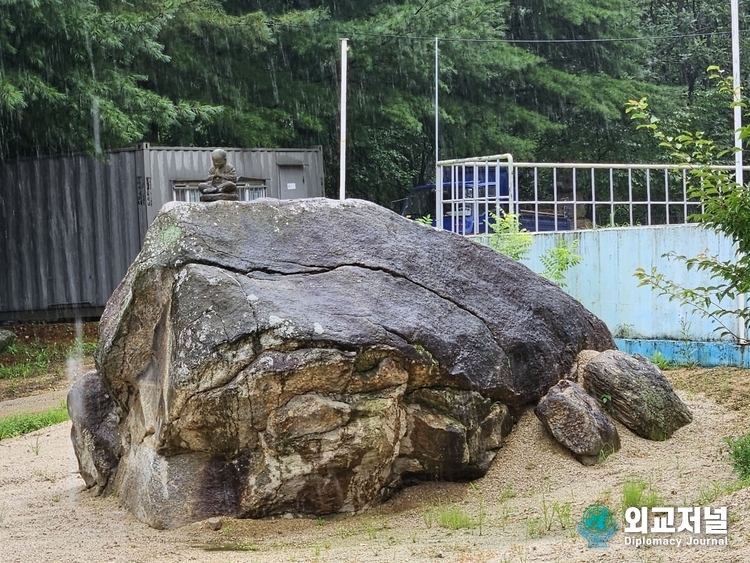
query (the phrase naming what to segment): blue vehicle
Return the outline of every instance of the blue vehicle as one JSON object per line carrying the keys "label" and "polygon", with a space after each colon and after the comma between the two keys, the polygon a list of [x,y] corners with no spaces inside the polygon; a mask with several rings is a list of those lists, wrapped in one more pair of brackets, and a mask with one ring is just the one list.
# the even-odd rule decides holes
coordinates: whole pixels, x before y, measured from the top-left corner
{"label": "blue vehicle", "polygon": [[[490,234],[494,232],[491,226],[494,222],[493,215],[508,213],[511,206],[507,168],[483,166],[443,167],[443,191],[442,196],[443,208],[442,229],[466,235],[477,234]],[[432,225],[436,227],[436,184],[428,184],[414,187],[405,199],[394,202],[400,204],[396,210],[403,216],[414,219],[428,217],[432,218]],[[567,216],[546,212],[517,211],[521,227],[529,231],[542,231],[571,230],[572,226],[571,221]]]}

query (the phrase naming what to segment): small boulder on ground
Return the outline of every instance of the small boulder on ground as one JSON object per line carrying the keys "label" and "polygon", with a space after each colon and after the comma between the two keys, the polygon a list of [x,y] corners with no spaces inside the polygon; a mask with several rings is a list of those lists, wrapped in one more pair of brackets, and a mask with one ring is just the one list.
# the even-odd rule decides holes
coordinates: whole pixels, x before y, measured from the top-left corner
{"label": "small boulder on ground", "polygon": [[597,401],[593,398],[577,383],[566,380],[562,380],[552,388],[535,408],[534,412],[546,428],[559,443],[571,451],[578,460],[585,465],[593,465],[620,449],[620,440],[616,426]]}
{"label": "small boulder on ground", "polygon": [[589,394],[605,403],[607,411],[617,420],[639,436],[652,440],[666,440],[678,429],[692,421],[692,413],[675,393],[671,385],[656,365],[641,355],[632,355],[616,350],[607,350],[589,361],[584,370],[583,386]]}
{"label": "small boulder on ground", "polygon": [[16,340],[16,335],[11,331],[4,329],[0,329],[0,355]]}

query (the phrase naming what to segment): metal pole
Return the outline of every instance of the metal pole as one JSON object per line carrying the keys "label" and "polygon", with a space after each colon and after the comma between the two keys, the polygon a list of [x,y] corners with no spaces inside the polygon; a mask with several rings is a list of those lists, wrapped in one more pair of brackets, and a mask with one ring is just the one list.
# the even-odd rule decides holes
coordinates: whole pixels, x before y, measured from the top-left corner
{"label": "metal pole", "polygon": [[346,160],[346,114],[347,110],[346,105],[347,100],[346,96],[347,88],[347,64],[348,38],[341,38],[341,80],[340,103],[340,190],[339,196],[340,200],[345,200],[345,182]]}
{"label": "metal pole", "polygon": [[439,90],[439,58],[438,37],[435,37],[435,155],[436,167],[439,160],[439,106],[438,102]]}
{"label": "metal pole", "polygon": [[[735,158],[735,181],[740,186],[744,186],[741,130],[742,124],[742,109],[740,105],[741,100],[740,53],[739,30],[739,0],[731,0],[731,33],[733,76],[734,102]],[[738,320],[738,330],[739,344],[747,344],[745,320],[741,316]],[[737,305],[739,310],[745,310],[745,295],[739,295]]]}
{"label": "metal pole", "polygon": [[435,37],[435,83],[434,88],[435,104],[435,176],[436,212],[435,216],[436,226],[438,230],[442,230],[442,174],[438,165],[439,159],[439,106],[438,102],[439,90],[439,67],[438,63],[439,57],[438,37]]}

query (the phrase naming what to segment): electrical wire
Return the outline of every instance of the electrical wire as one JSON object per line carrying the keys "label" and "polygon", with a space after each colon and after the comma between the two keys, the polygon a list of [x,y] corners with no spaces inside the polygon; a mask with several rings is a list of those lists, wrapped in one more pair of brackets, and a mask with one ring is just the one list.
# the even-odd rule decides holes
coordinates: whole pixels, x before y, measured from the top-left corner
{"label": "electrical wire", "polygon": [[[439,41],[490,43],[527,44],[584,43],[630,42],[642,41],[659,40],[671,40],[697,37],[718,36],[731,36],[731,31],[715,31],[711,32],[673,35],[620,38],[569,39],[485,39],[437,37]],[[389,34],[372,34],[359,32],[351,33],[342,32],[344,36],[351,38],[361,37],[384,38],[418,40],[425,40],[434,41],[436,37]],[[741,34],[749,30],[740,30]]]}

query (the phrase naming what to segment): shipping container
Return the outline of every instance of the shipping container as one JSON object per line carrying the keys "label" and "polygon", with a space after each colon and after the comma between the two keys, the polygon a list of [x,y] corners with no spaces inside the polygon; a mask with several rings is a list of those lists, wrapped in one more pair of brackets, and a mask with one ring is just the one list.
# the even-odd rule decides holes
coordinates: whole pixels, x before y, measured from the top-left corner
{"label": "shipping container", "polygon": [[[165,202],[174,200],[199,201],[198,184],[206,178],[211,164],[211,152],[217,147],[152,147],[147,143],[131,148],[106,151],[103,155],[76,154],[0,161],[0,321],[56,320],[97,317],[139,251],[147,228]],[[237,169],[239,200],[250,200],[265,197],[284,199],[322,197],[324,193],[322,149],[247,149],[222,147],[227,153],[227,161]]]}

